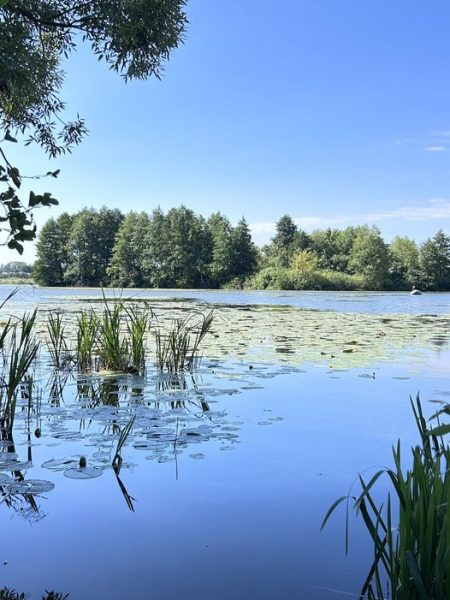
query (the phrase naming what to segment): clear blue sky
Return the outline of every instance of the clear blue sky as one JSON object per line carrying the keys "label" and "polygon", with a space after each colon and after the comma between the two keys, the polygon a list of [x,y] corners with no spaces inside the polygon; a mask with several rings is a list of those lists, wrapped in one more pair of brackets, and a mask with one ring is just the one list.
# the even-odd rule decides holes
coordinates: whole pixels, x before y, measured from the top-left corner
{"label": "clear blue sky", "polygon": [[[78,113],[86,118],[90,134],[72,155],[50,163],[38,150],[15,148],[12,157],[30,174],[61,167],[60,179],[34,183],[33,189],[51,190],[62,206],[38,212],[38,224],[64,210],[75,212],[86,206],[106,206],[150,211],[159,204],[165,210],[183,203],[203,215],[219,210],[236,222],[243,214],[251,225],[256,243],[269,241],[275,220],[287,212],[305,229],[369,222],[379,226],[387,241],[398,233],[421,241],[441,228],[450,230],[450,5],[449,1],[335,0],[190,0],[188,7],[190,24],[185,44],[172,54],[163,79],[127,84],[90,56],[88,49],[80,49],[66,64],[67,79],[62,96],[68,103],[68,116]],[[0,262],[17,258],[2,250]],[[31,261],[34,252],[29,245],[24,258]]]}

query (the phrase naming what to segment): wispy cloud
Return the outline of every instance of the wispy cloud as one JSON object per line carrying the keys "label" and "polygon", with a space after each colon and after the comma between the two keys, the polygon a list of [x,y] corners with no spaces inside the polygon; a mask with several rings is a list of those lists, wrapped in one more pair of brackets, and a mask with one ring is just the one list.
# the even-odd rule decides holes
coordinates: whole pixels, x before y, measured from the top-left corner
{"label": "wispy cloud", "polygon": [[417,143],[419,140],[415,138],[409,137],[405,137],[407,138],[400,138],[393,140],[393,142],[395,145],[399,145],[412,144]]}
{"label": "wispy cloud", "polygon": [[430,146],[427,146],[422,149],[428,152],[435,152],[433,153],[440,152],[446,152],[447,150],[448,149],[444,146],[440,145],[434,145]]}
{"label": "wispy cloud", "polygon": [[[427,200],[423,205],[409,206],[404,206],[394,210],[356,214],[349,214],[345,216],[319,217],[321,216],[302,216],[293,218],[296,224],[301,228],[307,231],[311,231],[315,229],[322,229],[330,227],[344,227],[349,225],[378,223],[385,221],[396,219],[400,219],[408,221],[421,222],[440,220],[450,220],[450,198],[434,198]],[[276,228],[276,222],[265,222],[263,223],[254,223],[250,224],[250,229],[254,238],[257,243],[266,243],[270,237],[274,235]]]}

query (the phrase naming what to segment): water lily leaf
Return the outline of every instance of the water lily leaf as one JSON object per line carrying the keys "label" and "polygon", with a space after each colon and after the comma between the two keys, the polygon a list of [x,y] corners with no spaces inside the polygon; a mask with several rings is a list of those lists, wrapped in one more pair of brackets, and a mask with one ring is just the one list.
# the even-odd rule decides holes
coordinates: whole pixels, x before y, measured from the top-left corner
{"label": "water lily leaf", "polygon": [[53,471],[61,471],[70,468],[77,467],[79,461],[75,459],[65,458],[59,459],[51,459],[47,461],[42,464],[42,468],[46,468]]}
{"label": "water lily leaf", "polygon": [[89,479],[98,477],[103,474],[103,470],[99,468],[93,467],[79,467],[77,468],[70,468],[64,471],[64,476],[74,479]]}
{"label": "water lily leaf", "polygon": [[44,480],[31,479],[29,480],[19,481],[21,482],[16,481],[8,485],[8,489],[11,494],[33,495],[38,494],[46,493],[54,489],[55,486],[52,482]]}

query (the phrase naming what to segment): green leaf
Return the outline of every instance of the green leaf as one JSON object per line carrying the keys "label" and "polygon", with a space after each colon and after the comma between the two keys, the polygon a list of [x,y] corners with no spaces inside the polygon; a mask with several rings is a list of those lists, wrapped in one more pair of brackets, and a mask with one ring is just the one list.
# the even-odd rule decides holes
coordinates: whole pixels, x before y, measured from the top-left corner
{"label": "green leaf", "polygon": [[339,498],[330,506],[324,518],[320,529],[323,530],[323,529],[331,515],[337,507],[341,503],[349,497],[347,496],[343,496]]}
{"label": "green leaf", "polygon": [[12,240],[10,240],[7,245],[9,249],[15,250],[19,252],[19,254],[23,254],[23,249],[24,251],[23,245],[18,242],[14,239]]}
{"label": "green leaf", "polygon": [[450,424],[443,424],[426,432],[426,435],[431,436],[429,435],[441,436],[450,433]]}
{"label": "green leaf", "polygon": [[[11,135],[9,131],[6,131],[6,133],[4,137],[4,140],[7,141],[17,143],[17,139],[12,136]],[[0,8],[5,5],[7,0],[0,0]]]}
{"label": "green leaf", "polygon": [[20,174],[18,169],[15,167],[10,167],[12,168],[8,169],[8,174],[17,188],[20,188],[21,184]]}

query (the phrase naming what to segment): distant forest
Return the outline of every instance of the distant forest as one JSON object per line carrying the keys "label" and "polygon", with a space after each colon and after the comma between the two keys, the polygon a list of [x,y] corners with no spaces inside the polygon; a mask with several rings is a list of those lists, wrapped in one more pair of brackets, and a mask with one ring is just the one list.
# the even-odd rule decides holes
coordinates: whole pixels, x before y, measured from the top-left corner
{"label": "distant forest", "polygon": [[247,222],[243,217],[234,227],[222,213],[214,213],[207,219],[182,206],[164,213],[159,207],[150,214],[131,212],[124,216],[118,209],[85,209],[73,215],[66,213],[51,219],[42,227],[37,244],[37,258],[31,275],[38,284],[49,286],[93,286],[181,288],[215,288],[226,287],[256,289],[310,290],[407,290],[414,286],[433,291],[450,291],[450,237],[441,230],[420,245],[410,238],[397,236],[389,245],[384,241],[378,228],[365,225],[338,229],[317,230],[309,234],[300,229],[289,215],[282,216],[276,224],[276,232],[269,245],[258,249],[253,242]]}

